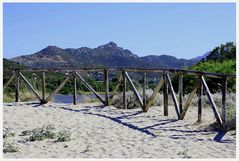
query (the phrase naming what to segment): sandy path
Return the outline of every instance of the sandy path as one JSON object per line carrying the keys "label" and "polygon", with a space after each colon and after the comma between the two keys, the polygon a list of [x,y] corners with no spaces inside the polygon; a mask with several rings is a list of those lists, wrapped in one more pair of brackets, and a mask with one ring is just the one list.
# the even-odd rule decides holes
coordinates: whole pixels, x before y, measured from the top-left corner
{"label": "sandy path", "polygon": [[[213,122],[214,118],[211,109],[207,108],[203,108],[203,121],[201,125],[195,124],[197,117],[197,107],[190,108],[184,120],[177,120],[174,107],[169,107],[169,116],[163,116],[163,107],[151,107],[147,113],[142,113],[140,109],[126,110],[117,109],[111,106],[101,108],[100,104],[83,104],[73,105],[50,103],[46,105],[39,106],[35,104],[23,103],[5,103],[3,107],[3,124],[4,128],[9,128],[14,129],[16,136],[10,139],[18,145],[20,151],[15,153],[4,153],[4,158],[56,158],[134,158],[181,158],[185,157],[200,158],[236,158],[236,138],[235,131],[227,132],[220,142],[215,141],[215,136],[219,136],[217,131],[205,131],[202,127]],[[18,136],[24,130],[36,128],[49,123],[54,125],[58,130],[66,129],[72,132],[72,140],[67,142],[56,142],[48,140],[32,142],[24,141],[24,136]]]}

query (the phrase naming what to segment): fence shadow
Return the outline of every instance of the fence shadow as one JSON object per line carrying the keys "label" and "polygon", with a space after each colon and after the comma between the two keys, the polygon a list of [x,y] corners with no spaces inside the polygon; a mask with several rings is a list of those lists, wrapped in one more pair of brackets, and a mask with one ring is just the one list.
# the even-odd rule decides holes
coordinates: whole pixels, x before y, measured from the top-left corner
{"label": "fence shadow", "polygon": [[[74,112],[80,112],[83,114],[88,115],[92,115],[105,118],[127,127],[134,130],[141,132],[151,137],[157,137],[159,136],[155,134],[154,130],[158,130],[168,132],[166,131],[174,132],[178,132],[181,134],[174,134],[168,135],[169,138],[174,139],[184,139],[182,140],[188,139],[195,136],[194,140],[199,141],[205,141],[205,139],[199,138],[197,138],[197,135],[208,135],[215,134],[215,131],[211,131],[206,129],[198,130],[188,129],[190,130],[184,129],[175,129],[175,127],[179,128],[184,126],[188,126],[188,124],[186,125],[176,125],[176,127],[173,123],[179,121],[176,119],[166,119],[158,120],[157,123],[149,126],[142,127],[138,127],[138,126],[128,122],[125,122],[121,119],[125,119],[131,117],[139,117],[138,115],[142,113],[142,111],[139,111],[127,112],[127,114],[123,114],[120,116],[109,116],[105,114],[94,113],[89,110],[93,108],[98,109],[102,109],[105,107],[99,106],[94,106],[92,107],[88,106],[84,106],[84,108],[82,109],[74,109],[66,107],[56,107],[58,108],[69,111]],[[222,131],[217,131],[217,132],[216,136],[211,140],[221,143],[228,143],[233,142],[230,140],[222,140],[226,133]],[[102,111],[102,113],[111,111],[109,110],[105,111]],[[120,113],[115,113],[118,114]],[[163,126],[166,125],[168,126]]]}

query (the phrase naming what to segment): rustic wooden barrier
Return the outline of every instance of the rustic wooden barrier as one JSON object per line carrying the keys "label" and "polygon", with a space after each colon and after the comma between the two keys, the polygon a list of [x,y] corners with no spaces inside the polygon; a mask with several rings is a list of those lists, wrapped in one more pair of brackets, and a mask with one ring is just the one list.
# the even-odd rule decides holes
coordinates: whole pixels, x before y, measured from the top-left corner
{"label": "rustic wooden barrier", "polygon": [[[202,99],[203,91],[205,92],[210,103],[214,114],[217,121],[222,128],[226,131],[228,126],[227,119],[226,97],[227,89],[227,81],[230,79],[235,78],[235,75],[232,75],[220,73],[215,73],[196,71],[190,70],[161,68],[159,69],[141,69],[137,68],[114,69],[92,68],[83,68],[79,69],[64,70],[58,69],[41,69],[9,70],[4,71],[12,71],[13,73],[9,80],[3,85],[4,90],[11,83],[13,83],[15,87],[15,101],[19,103],[20,78],[34,94],[39,100],[41,104],[49,102],[62,88],[69,80],[72,80],[73,96],[73,104],[77,105],[77,80],[80,80],[86,88],[90,91],[106,106],[111,105],[112,99],[117,92],[121,84],[123,85],[123,107],[127,110],[127,97],[126,99],[127,83],[128,83],[141,107],[143,112],[147,112],[152,105],[154,101],[156,96],[159,92],[163,86],[164,108],[164,115],[167,116],[168,114],[168,96],[170,91],[178,119],[184,119],[184,118],[189,107],[195,94],[198,92],[198,122],[201,122],[202,116]],[[103,72],[104,76],[105,94],[105,98],[104,98],[94,90],[80,74],[79,72]],[[209,77],[218,78],[222,80],[222,115],[219,114],[218,109],[213,99],[204,77]],[[48,71],[57,72],[69,72],[64,81],[47,97],[45,96],[46,94],[45,72],[50,72]],[[42,72],[42,77],[41,81],[42,87],[42,93],[40,96],[31,84],[25,77],[21,72],[23,71]],[[147,73],[151,72],[163,73],[163,75],[156,87],[152,95],[147,100],[146,96],[147,80]],[[194,87],[184,105],[183,104],[183,75],[193,75],[197,77]],[[143,83],[142,87],[143,91],[142,98],[134,84],[128,73],[129,72],[143,72]],[[116,87],[113,91],[111,96],[109,96],[109,72],[120,72],[120,76],[117,83]],[[170,78],[170,74],[178,74],[178,99],[177,97]],[[13,81],[15,77],[15,85]]]}

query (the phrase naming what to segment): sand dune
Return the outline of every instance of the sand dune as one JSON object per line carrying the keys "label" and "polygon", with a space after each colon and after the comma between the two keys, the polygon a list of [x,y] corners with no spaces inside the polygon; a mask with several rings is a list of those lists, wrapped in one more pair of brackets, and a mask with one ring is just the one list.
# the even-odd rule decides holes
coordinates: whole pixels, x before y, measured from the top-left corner
{"label": "sand dune", "polygon": [[[16,135],[7,139],[13,142],[19,147],[19,151],[14,153],[4,153],[4,158],[186,158],[236,158],[236,131],[231,131],[225,134],[220,141],[221,133],[214,131],[205,130],[205,127],[215,121],[211,108],[203,108],[202,124],[196,124],[197,116],[197,107],[190,107],[190,108],[184,120],[177,120],[175,110],[173,106],[169,106],[169,116],[163,116],[163,107],[151,107],[147,113],[142,113],[140,109],[133,109],[129,110],[117,109],[111,106],[104,107],[99,104],[79,104],[75,105],[51,103],[44,105],[39,105],[32,103],[4,103],[3,110],[3,127],[12,129]],[[61,130],[66,129],[72,133],[72,140],[65,142],[55,142],[50,139],[41,141],[30,142],[25,140],[26,136],[18,136],[23,130],[32,129],[42,126],[46,124],[53,124],[57,130]]]}

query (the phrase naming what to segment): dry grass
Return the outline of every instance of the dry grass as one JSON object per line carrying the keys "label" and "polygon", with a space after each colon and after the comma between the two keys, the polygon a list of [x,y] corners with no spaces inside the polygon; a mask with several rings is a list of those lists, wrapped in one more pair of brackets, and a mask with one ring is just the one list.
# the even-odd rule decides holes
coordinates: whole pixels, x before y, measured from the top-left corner
{"label": "dry grass", "polygon": [[[227,96],[227,100],[226,104],[227,110],[227,116],[228,124],[232,124],[229,126],[231,126],[230,130],[233,129],[235,129],[236,125],[236,94],[234,93],[228,93]],[[140,106],[137,99],[132,91],[128,91],[126,92],[126,96],[127,108],[129,109],[140,108]],[[112,101],[112,105],[118,108],[123,108],[123,94],[121,93],[119,94],[114,96]],[[212,94],[212,96],[220,114],[221,114],[222,110],[221,111],[222,103],[222,94],[220,93],[214,93],[216,94]],[[158,93],[156,96],[153,106],[162,106],[163,104],[163,94]],[[210,108],[211,105],[206,95],[203,95],[203,108]],[[197,95],[195,95],[191,103],[191,106],[197,106],[198,104],[198,99]],[[146,90],[146,97],[147,99],[152,95],[153,91],[151,90]],[[168,96],[168,101],[169,105],[174,105],[171,95]],[[185,95],[183,98],[183,104],[185,103],[189,96],[190,95]],[[142,91],[139,90],[139,92],[142,98]]]}

